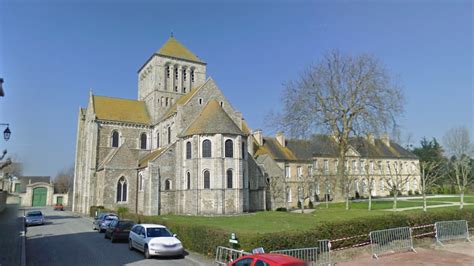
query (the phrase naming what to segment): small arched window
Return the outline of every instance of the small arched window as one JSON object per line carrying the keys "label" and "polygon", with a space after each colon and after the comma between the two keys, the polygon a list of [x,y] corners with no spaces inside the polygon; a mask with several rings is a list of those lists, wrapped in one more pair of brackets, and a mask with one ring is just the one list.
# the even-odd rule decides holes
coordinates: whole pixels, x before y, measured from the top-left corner
{"label": "small arched window", "polygon": [[187,188],[188,190],[191,189],[191,179],[190,172],[187,172]]}
{"label": "small arched window", "polygon": [[225,157],[228,158],[232,158],[233,156],[233,141],[229,139],[225,141]]}
{"label": "small arched window", "polygon": [[142,149],[146,149],[147,147],[147,137],[146,133],[142,133],[140,137],[140,148]]}
{"label": "small arched window", "polygon": [[113,131],[112,136],[112,147],[118,147],[119,145],[119,133],[117,131]]}
{"label": "small arched window", "polygon": [[202,157],[205,158],[210,158],[212,155],[211,141],[207,139],[202,142]]}
{"label": "small arched window", "polygon": [[209,189],[210,187],[210,173],[207,169],[205,172],[204,170],[204,189]]}
{"label": "small arched window", "polygon": [[242,150],[241,148],[242,155],[242,159],[245,159],[245,152],[246,154],[245,148],[246,144],[245,146],[245,142],[242,142]]}
{"label": "small arched window", "polygon": [[187,69],[185,67],[184,69],[183,67],[182,72],[183,81],[186,81],[187,75],[186,77],[186,73]]}
{"label": "small arched window", "polygon": [[191,159],[191,154],[192,150],[191,143],[189,140],[186,144],[186,159]]}
{"label": "small arched window", "polygon": [[166,181],[165,179],[165,189],[166,191],[171,190],[171,180],[167,179]]}
{"label": "small arched window", "polygon": [[228,169],[226,175],[227,173],[227,188],[229,189],[233,188],[233,173],[231,169]]}
{"label": "small arched window", "polygon": [[172,126],[168,127],[167,132],[168,130],[168,144],[172,143],[171,142],[171,127]]}
{"label": "small arched window", "polygon": [[117,202],[126,202],[127,200],[127,180],[123,176],[118,180],[117,185],[117,189],[116,193],[117,195],[117,199],[116,197]]}

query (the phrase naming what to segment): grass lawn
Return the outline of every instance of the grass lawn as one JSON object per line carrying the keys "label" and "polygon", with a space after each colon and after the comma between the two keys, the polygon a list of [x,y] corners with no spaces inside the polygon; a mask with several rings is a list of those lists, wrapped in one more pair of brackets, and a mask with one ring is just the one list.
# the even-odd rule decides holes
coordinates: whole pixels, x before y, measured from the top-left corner
{"label": "grass lawn", "polygon": [[[387,216],[393,213],[382,209],[392,209],[392,201],[373,201],[373,211],[367,211],[368,202],[359,202],[351,204],[351,210],[347,211],[344,208],[344,203],[330,203],[327,209],[324,203],[316,207],[315,212],[306,214],[286,212],[277,212],[273,211],[252,213],[247,215],[220,217],[184,216],[170,215],[160,216],[160,218],[174,221],[178,223],[190,223],[207,225],[238,233],[262,233],[308,229],[318,224],[330,221],[341,221],[355,219],[362,219],[368,216]],[[402,200],[397,202],[398,208],[422,206],[422,201],[406,201]],[[435,212],[441,209],[447,208],[437,208],[435,209],[428,209],[429,212]],[[429,202],[429,205],[437,205],[441,202]],[[422,210],[412,210],[407,212],[421,212]],[[464,208],[474,208],[474,206],[467,206]],[[446,207],[449,208],[460,208],[458,207]]]}

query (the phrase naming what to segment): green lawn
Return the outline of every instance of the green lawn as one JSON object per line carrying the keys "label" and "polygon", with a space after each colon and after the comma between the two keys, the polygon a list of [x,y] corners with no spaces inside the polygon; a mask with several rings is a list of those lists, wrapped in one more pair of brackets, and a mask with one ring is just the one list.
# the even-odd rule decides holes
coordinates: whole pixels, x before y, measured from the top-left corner
{"label": "green lawn", "polygon": [[[285,212],[258,212],[245,215],[221,217],[181,216],[173,215],[161,216],[161,218],[179,223],[191,223],[211,226],[238,233],[242,233],[257,232],[262,233],[308,229],[318,224],[330,221],[341,221],[355,219],[363,219],[369,216],[385,216],[393,213],[382,209],[392,209],[392,201],[373,201],[373,211],[367,211],[367,202],[363,202],[351,203],[351,210],[346,211],[343,203],[330,203],[327,209],[324,203],[316,207],[315,212],[306,214]],[[414,201],[398,200],[398,208],[422,206],[422,201]],[[435,212],[441,209],[452,208],[460,208],[458,207],[448,207],[444,208],[428,209],[429,212]],[[441,202],[428,202],[429,205],[447,204]],[[407,211],[410,212],[421,212],[421,209]],[[467,206],[464,208],[474,208],[474,206]]]}

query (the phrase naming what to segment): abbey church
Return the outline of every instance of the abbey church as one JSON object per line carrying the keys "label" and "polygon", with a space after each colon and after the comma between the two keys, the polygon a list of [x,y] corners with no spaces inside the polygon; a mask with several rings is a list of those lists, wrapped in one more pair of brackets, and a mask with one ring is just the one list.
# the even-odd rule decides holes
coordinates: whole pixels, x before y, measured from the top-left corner
{"label": "abbey church", "polygon": [[[331,176],[329,169],[333,163],[337,165],[337,151],[331,138],[320,136],[315,141],[301,140],[286,140],[284,135],[280,133],[275,137],[263,137],[261,130],[250,130],[240,112],[234,108],[211,77],[206,75],[206,63],[171,36],[164,45],[150,57],[138,71],[138,99],[134,100],[89,94],[87,107],[79,110],[77,132],[73,201],[73,211],[88,213],[91,206],[103,206],[108,209],[126,207],[129,211],[145,215],[176,214],[205,215],[221,215],[295,206],[302,197],[298,183],[302,175],[314,175],[314,170],[323,169],[327,177]],[[375,182],[365,181],[361,170],[364,164],[378,165],[394,162],[412,166],[418,162],[416,157],[386,137],[379,139],[357,139],[351,151],[349,166],[358,177],[354,192],[362,195],[368,191],[382,195],[387,194],[382,171]],[[311,190],[311,201],[316,201],[325,192],[316,181]],[[271,178],[286,180],[280,184],[282,193],[270,190]],[[418,186],[416,174],[405,190],[416,190]],[[367,190],[367,186],[373,186],[377,189]]]}

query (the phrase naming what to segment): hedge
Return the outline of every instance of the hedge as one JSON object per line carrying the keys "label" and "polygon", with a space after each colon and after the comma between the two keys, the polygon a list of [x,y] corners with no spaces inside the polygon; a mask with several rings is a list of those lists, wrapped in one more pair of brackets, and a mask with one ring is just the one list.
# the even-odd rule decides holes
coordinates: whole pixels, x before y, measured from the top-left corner
{"label": "hedge", "polygon": [[[365,235],[358,239],[354,239],[344,242],[338,242],[333,244],[332,248],[359,243],[365,239],[368,240],[369,231],[408,226],[412,227],[422,225],[433,224],[438,221],[455,220],[467,220],[472,227],[474,224],[474,209],[457,210],[449,209],[447,210],[438,210],[434,212],[398,213],[389,214],[381,216],[369,216],[364,219],[356,219],[345,221],[325,222],[327,223],[317,225],[313,228],[307,230],[283,232],[265,233],[239,233],[240,249],[249,250],[258,247],[262,247],[267,251],[282,249],[313,247],[318,245],[318,240],[327,239],[334,239],[359,235]],[[213,256],[217,246],[229,246],[228,240],[231,232],[210,226],[181,222],[177,222],[168,220],[159,216],[144,216],[132,214],[127,214],[123,217],[144,223],[155,223],[162,224],[168,227],[172,232],[177,234],[179,238],[187,249],[209,256]],[[433,228],[426,228],[424,232],[429,232]]]}

